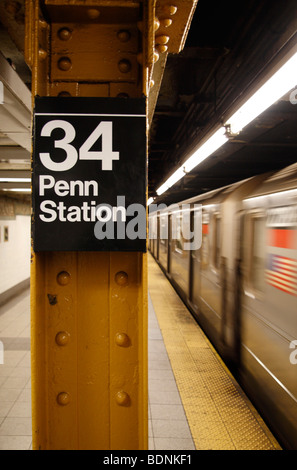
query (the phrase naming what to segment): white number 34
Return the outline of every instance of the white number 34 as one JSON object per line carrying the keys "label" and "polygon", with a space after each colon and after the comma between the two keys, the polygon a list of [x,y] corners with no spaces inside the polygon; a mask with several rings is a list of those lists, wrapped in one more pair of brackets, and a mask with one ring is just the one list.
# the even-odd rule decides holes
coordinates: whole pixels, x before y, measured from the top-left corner
{"label": "white number 34", "polygon": [[[66,154],[65,160],[61,162],[56,162],[52,160],[50,153],[46,152],[42,152],[39,154],[41,162],[46,168],[52,171],[66,171],[70,169],[76,164],[78,159],[83,160],[102,160],[102,170],[112,170],[114,160],[119,160],[119,152],[112,150],[112,134],[113,130],[111,121],[101,121],[79,149],[79,151],[71,144],[76,136],[76,131],[73,125],[67,121],[61,120],[53,120],[46,123],[41,130],[41,137],[50,137],[54,129],[60,128],[64,130],[65,134],[63,138],[54,141],[54,147],[64,150]],[[102,150],[98,151],[92,151],[90,150],[95,143],[102,136]]]}

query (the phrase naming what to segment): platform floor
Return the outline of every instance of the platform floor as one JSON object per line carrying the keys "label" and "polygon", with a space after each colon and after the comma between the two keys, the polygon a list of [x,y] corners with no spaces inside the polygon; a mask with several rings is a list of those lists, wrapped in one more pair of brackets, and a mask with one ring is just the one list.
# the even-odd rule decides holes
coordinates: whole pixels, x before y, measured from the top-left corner
{"label": "platform floor", "polygon": [[[278,444],[216,353],[152,257],[149,254],[149,323],[148,334],[149,356],[149,450],[236,449],[279,449]],[[4,345],[4,364],[0,364],[0,450],[28,450],[32,448],[31,425],[30,329],[29,291],[26,291],[0,308],[0,339]]]}
{"label": "platform floor", "polygon": [[0,450],[26,450],[31,448],[32,439],[31,418],[31,380],[30,357],[30,303],[29,290],[25,290],[22,294],[0,307],[0,339],[3,343],[4,347],[4,364],[0,364]]}

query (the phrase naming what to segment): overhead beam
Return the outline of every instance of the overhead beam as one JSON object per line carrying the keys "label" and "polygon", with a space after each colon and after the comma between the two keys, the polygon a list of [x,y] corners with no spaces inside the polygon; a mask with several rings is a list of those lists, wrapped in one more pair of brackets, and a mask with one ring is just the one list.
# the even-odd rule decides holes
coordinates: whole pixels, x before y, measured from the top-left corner
{"label": "overhead beam", "polygon": [[9,161],[0,161],[0,171],[3,170],[11,170],[16,171],[20,170],[25,171],[30,171],[31,165],[31,163],[29,162],[19,162],[17,163]]}
{"label": "overhead beam", "polygon": [[18,183],[1,183],[0,181],[0,189],[4,189],[21,188],[30,188],[31,186],[30,182],[26,183],[22,182]]}
{"label": "overhead beam", "polygon": [[31,93],[15,71],[7,61],[4,56],[0,52],[0,131],[22,147],[30,151],[31,147]]}
{"label": "overhead beam", "polygon": [[297,142],[266,142],[248,141],[236,139],[230,139],[228,143],[233,144],[241,144],[244,146],[263,147],[263,148],[267,147],[271,148],[297,148]]}
{"label": "overhead beam", "polygon": [[30,160],[30,154],[29,150],[26,149],[19,146],[0,146],[0,160]]}
{"label": "overhead beam", "polygon": [[15,178],[31,178],[31,174],[30,170],[11,170],[13,169],[7,170],[1,170],[1,166],[0,169],[0,178],[8,178],[6,179]]}

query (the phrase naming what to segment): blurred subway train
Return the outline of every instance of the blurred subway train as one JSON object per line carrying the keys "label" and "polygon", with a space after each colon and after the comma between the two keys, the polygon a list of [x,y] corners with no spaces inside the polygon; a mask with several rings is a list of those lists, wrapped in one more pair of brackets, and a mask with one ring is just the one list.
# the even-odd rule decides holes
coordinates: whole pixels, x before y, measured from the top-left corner
{"label": "blurred subway train", "polygon": [[151,210],[149,216],[149,249],[179,294],[276,436],[285,449],[297,449],[297,163],[280,171],[258,176],[181,202],[168,208]]}

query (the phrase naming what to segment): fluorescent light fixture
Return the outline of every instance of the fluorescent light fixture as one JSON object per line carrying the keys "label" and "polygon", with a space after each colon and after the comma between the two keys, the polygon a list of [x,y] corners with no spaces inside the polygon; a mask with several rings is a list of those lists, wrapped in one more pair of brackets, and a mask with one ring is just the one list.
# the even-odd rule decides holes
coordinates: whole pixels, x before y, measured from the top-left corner
{"label": "fluorescent light fixture", "polygon": [[272,76],[224,123],[224,126],[220,127],[205,143],[200,146],[184,164],[157,189],[157,194],[160,196],[184,176],[184,174],[189,172],[216,151],[228,141],[227,128],[231,134],[237,134],[247,125],[297,85],[297,77],[296,73],[297,67],[297,53],[295,53]]}
{"label": "fluorescent light fixture", "polygon": [[169,189],[169,186],[165,185],[167,184],[165,183],[159,187],[156,191],[158,196],[162,195],[165,192]]}
{"label": "fluorescent light fixture", "polygon": [[25,182],[23,183],[29,182],[27,183],[31,182],[31,178],[15,178],[11,177],[13,178],[6,177],[8,178],[3,177],[5,178],[0,178],[0,182],[11,183],[18,183]]}
{"label": "fluorescent light fixture", "polygon": [[178,181],[185,176],[184,165],[177,170],[168,178],[164,184],[157,189],[157,194],[160,195],[164,193],[166,191]]}
{"label": "fluorescent light fixture", "polygon": [[[3,188],[2,191],[13,192],[31,192],[31,188],[13,188],[7,189],[9,188]],[[1,187],[0,189],[1,191]]]}
{"label": "fluorescent light fixture", "polygon": [[184,168],[185,172],[189,172],[200,163],[212,154],[217,150],[225,143],[229,140],[227,136],[225,127],[220,127],[202,146],[198,148],[195,152],[184,164]]}
{"label": "fluorescent light fixture", "polygon": [[293,88],[296,86],[297,82],[296,72],[297,68],[297,54],[296,52],[271,78],[266,81],[264,85],[257,90],[225,123],[230,126],[231,133],[235,134],[239,133],[242,129],[282,97]]}
{"label": "fluorescent light fixture", "polygon": [[167,179],[163,185],[158,188],[156,192],[159,196],[166,191],[195,167],[205,159],[221,147],[224,143],[228,141],[228,137],[226,135],[226,131],[225,127],[221,127],[200,147],[196,150],[194,154],[177,170]]}
{"label": "fluorescent light fixture", "polygon": [[150,203],[151,205],[154,200],[154,198],[152,197],[150,197],[147,202],[147,207],[148,205],[149,207]]}
{"label": "fluorescent light fixture", "polygon": [[185,176],[184,165],[177,170],[166,180],[166,184],[169,188],[174,185],[174,184]]}

